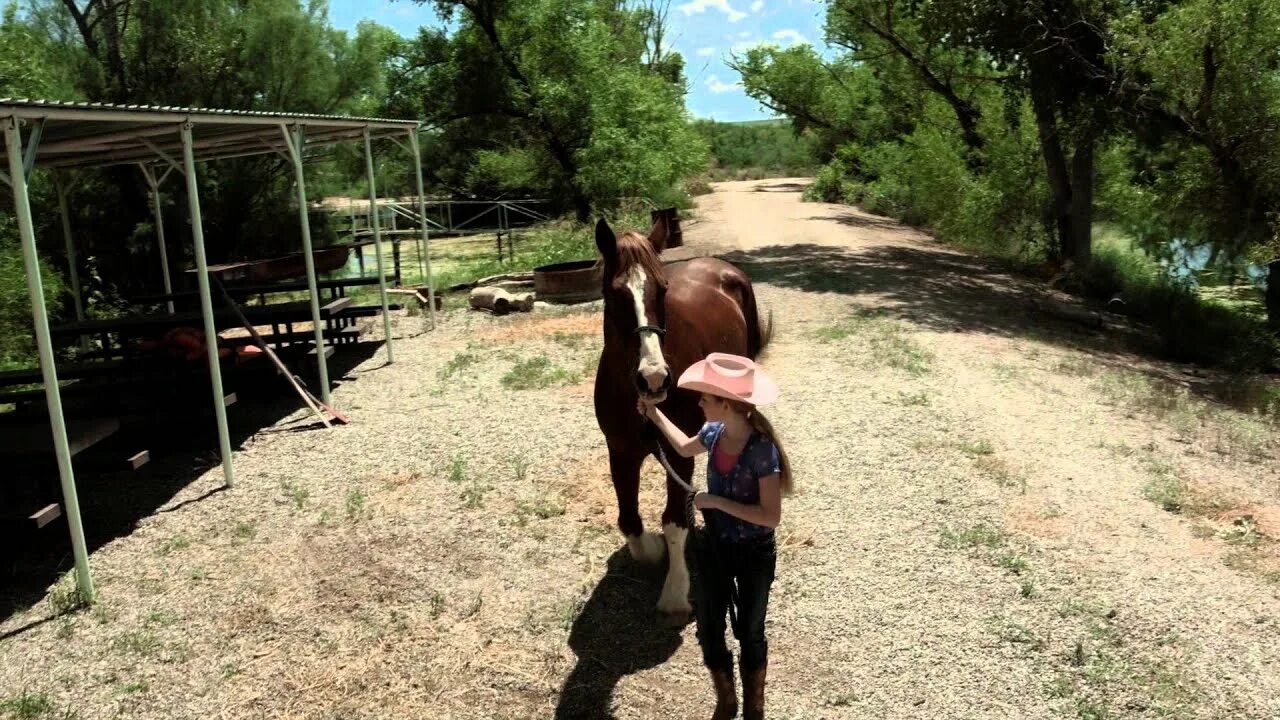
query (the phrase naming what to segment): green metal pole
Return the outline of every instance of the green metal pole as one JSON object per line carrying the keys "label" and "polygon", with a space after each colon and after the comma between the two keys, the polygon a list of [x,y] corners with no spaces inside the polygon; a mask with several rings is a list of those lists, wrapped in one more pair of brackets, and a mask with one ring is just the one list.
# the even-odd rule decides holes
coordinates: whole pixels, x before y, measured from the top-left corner
{"label": "green metal pole", "polygon": [[23,149],[16,117],[3,118],[6,149],[20,236],[39,358],[63,497],[73,550],[80,594],[86,602],[92,602],[96,597],[90,569],[61,399],[48,322],[23,162]]}
{"label": "green metal pole", "polygon": [[380,222],[377,211],[377,200],[374,170],[371,148],[371,139],[369,130],[366,126],[363,133],[364,140],[367,180],[369,185],[370,205],[370,218],[374,241],[381,303],[384,322],[384,331],[387,350],[387,361],[389,365],[393,361],[391,326],[386,289],[385,275],[380,232]]}
{"label": "green metal pole", "polygon": [[[172,290],[169,261],[168,260],[161,203],[160,198],[159,184],[155,178],[152,170],[144,166],[144,173],[151,190],[152,208],[155,222],[157,241],[162,269],[163,288],[166,294],[171,294]],[[172,315],[175,311],[175,307],[171,298],[167,303],[167,311]]]}
{"label": "green metal pole", "polygon": [[183,158],[196,263],[198,288],[208,355],[209,367],[225,482],[227,487],[234,487],[234,476],[224,395],[218,354],[216,326],[214,322],[197,182],[193,150],[192,125],[188,122],[181,125],[181,137],[183,145]]}
{"label": "green metal pole", "polygon": [[291,133],[283,127],[294,167],[305,267],[310,297],[310,304],[313,323],[319,380],[321,391],[321,399],[327,404],[331,404],[329,377],[320,309],[316,275],[307,207],[302,154],[304,139],[301,127],[295,127]]}
{"label": "green metal pole", "polygon": [[77,261],[70,221],[68,198],[69,189],[61,174],[57,173],[55,177],[55,182],[59,205],[59,210],[69,268],[69,276],[71,281],[75,312],[77,321],[84,321],[82,293],[78,275]]}
{"label": "green metal pole", "polygon": [[425,198],[419,142],[416,130],[410,132],[409,138],[414,159],[419,206],[422,247],[420,251],[420,261],[425,254],[427,277],[430,321],[432,330],[436,328],[434,285],[429,246],[429,233],[425,205]]}

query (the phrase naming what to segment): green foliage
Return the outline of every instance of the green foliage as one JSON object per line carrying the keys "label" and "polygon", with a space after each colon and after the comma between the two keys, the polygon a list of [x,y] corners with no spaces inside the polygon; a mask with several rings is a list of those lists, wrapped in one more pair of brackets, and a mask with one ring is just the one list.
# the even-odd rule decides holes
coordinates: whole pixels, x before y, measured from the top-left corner
{"label": "green foliage", "polygon": [[1220,365],[1242,370],[1260,367],[1277,355],[1276,339],[1266,328],[1261,319],[1244,314],[1222,304],[1198,296],[1193,287],[1171,276],[1166,266],[1156,262],[1139,248],[1122,239],[1106,235],[1096,244],[1091,264],[1077,276],[1069,288],[1085,296],[1104,301],[1117,296],[1123,300],[1125,313],[1150,321],[1161,338],[1163,353],[1176,360]]}
{"label": "green foliage", "polygon": [[[0,30],[0,63],[12,63],[23,72],[3,67],[4,94],[59,99],[319,113],[366,112],[378,106],[385,95],[385,58],[393,31],[363,22],[352,36],[329,26],[324,3],[295,0],[163,2],[33,0],[20,16],[9,11]],[[156,290],[160,284],[149,198],[135,167],[82,173],[70,198],[72,226],[80,252],[80,271],[89,315],[109,310],[117,296]],[[283,158],[267,156],[205,164],[199,174],[205,235],[210,261],[267,256],[295,250],[299,242],[291,175]],[[187,224],[185,200],[171,180],[162,199],[162,211],[170,236],[170,259],[179,269],[191,262],[188,246],[176,231]],[[31,191],[39,238],[60,236],[51,183],[46,173],[34,174]],[[345,170],[340,157],[308,168],[312,197],[334,187],[335,175],[354,175],[354,161]],[[323,215],[313,218],[313,236],[320,244],[333,236]],[[89,22],[75,23],[71,9],[90,12]]]}
{"label": "green foliage", "polygon": [[73,87],[71,69],[66,63],[44,61],[56,55],[57,49],[52,39],[30,23],[18,20],[18,0],[10,0],[3,5],[3,15],[0,21],[0,97],[78,99]]}
{"label": "green foliage", "polygon": [[1249,247],[1275,238],[1266,216],[1280,204],[1280,86],[1275,81],[1274,59],[1280,48],[1280,6],[1266,0],[1225,3],[1210,0],[1175,3],[1154,16],[1132,8],[1114,23],[1113,62],[1124,72],[1148,78],[1152,106],[1142,108],[1141,150],[1136,153],[1137,183],[1152,196],[1143,216],[1154,233],[1134,233],[1155,243],[1177,237],[1216,244],[1232,256],[1249,252]]}
{"label": "green foliage", "polygon": [[[848,53],[828,61],[807,48],[753,50],[735,63],[748,94],[790,117],[796,128],[817,128],[827,142],[819,150],[826,163],[806,195],[811,200],[850,203],[927,228],[943,240],[1030,266],[1075,261],[1069,289],[1105,300],[1120,292],[1126,312],[1155,326],[1166,356],[1254,369],[1274,363],[1277,343],[1246,303],[1209,300],[1198,287],[1173,280],[1165,265],[1192,252],[1209,266],[1198,278],[1215,284],[1243,275],[1248,262],[1264,264],[1280,256],[1280,84],[1275,83],[1273,58],[1280,52],[1280,6],[1260,0],[1231,3],[1206,0],[1160,5],[1080,3],[1064,14],[1042,0],[992,2],[848,0],[829,6],[826,34]],[[1091,235],[1100,221],[1135,239],[1138,247],[1121,253]],[[1268,307],[1272,328],[1280,327],[1280,304]]]}
{"label": "green foliage", "polygon": [[[36,349],[32,330],[31,305],[26,282],[25,268],[15,218],[0,213],[0,369],[26,367],[35,362]],[[45,260],[40,259],[40,272],[46,305],[50,314],[55,316],[59,309],[63,290],[61,277]]]}
{"label": "green foliage", "polygon": [[684,179],[706,167],[706,145],[689,125],[683,106],[683,60],[674,52],[655,57],[653,37],[663,29],[646,9],[578,0],[538,0],[513,4],[494,0],[440,0],[433,4],[451,23],[451,30],[422,29],[416,39],[401,44],[394,62],[404,68],[390,88],[389,113],[422,116],[439,131],[425,144],[425,165],[443,186],[480,197],[504,193],[548,197],[585,221],[593,207],[612,207],[625,197],[645,197],[663,205],[680,204]]}
{"label": "green foliage", "polygon": [[813,132],[798,133],[783,121],[762,121],[738,123],[725,123],[701,120],[694,122],[694,127],[708,143],[712,159],[712,174],[715,179],[732,179],[738,170],[758,170],[762,176],[785,177],[808,176],[817,169],[817,139]]}

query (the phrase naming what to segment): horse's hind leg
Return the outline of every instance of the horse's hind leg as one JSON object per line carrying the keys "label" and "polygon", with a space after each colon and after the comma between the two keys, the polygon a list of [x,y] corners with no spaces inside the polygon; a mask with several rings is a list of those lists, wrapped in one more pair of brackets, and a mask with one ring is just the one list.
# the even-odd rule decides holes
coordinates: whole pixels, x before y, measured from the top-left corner
{"label": "horse's hind leg", "polygon": [[[685,547],[690,527],[686,512],[688,492],[667,477],[667,500],[662,517],[664,538],[668,554],[669,566],[657,609],[667,613],[690,613],[692,608],[689,602],[690,578],[685,553]],[[673,468],[684,480],[692,479],[693,459],[678,456],[673,452],[668,452],[667,457]]]}
{"label": "horse's hind leg", "polygon": [[640,562],[656,563],[662,559],[663,541],[652,533],[644,534],[643,523],[639,511],[639,491],[640,469],[645,455],[634,451],[623,451],[610,446],[609,451],[610,472],[618,503],[618,527],[625,537],[631,556]]}

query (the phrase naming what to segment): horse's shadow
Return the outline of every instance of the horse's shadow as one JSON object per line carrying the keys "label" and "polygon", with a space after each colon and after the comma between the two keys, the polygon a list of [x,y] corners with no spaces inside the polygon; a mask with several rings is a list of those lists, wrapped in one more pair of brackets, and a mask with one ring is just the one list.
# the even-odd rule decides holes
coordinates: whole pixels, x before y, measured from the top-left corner
{"label": "horse's shadow", "polygon": [[580,718],[613,718],[610,708],[612,692],[623,676],[656,666],[668,660],[681,645],[681,627],[664,621],[656,609],[665,572],[665,562],[650,567],[633,560],[624,546],[610,556],[606,571],[570,629],[569,644],[577,657],[577,663],[562,687],[555,717],[559,719]]}

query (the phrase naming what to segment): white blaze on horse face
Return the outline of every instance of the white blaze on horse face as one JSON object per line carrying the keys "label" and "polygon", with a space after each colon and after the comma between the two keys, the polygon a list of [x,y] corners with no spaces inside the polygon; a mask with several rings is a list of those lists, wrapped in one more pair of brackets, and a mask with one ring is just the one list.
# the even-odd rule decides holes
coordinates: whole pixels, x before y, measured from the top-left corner
{"label": "white blaze on horse face", "polygon": [[[658,334],[650,332],[644,332],[640,334],[640,353],[638,371],[653,392],[658,392],[662,387],[668,373],[668,369],[661,351]],[[627,279],[626,286],[632,295],[636,310],[637,326],[649,325],[644,306],[646,275],[642,268],[636,266],[631,269]]]}

